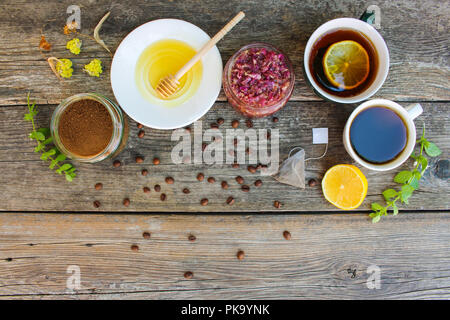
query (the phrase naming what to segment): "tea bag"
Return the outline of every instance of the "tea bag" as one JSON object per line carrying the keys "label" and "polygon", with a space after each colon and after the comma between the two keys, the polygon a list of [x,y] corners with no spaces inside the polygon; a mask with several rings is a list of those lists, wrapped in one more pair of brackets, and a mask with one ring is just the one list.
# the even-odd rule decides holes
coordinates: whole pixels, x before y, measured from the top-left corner
{"label": "tea bag", "polygon": [[[313,128],[313,144],[326,144],[324,153],[319,157],[315,158],[311,158],[305,159],[305,153],[304,149],[300,147],[296,147],[291,150],[287,158],[281,165],[278,173],[273,176],[276,180],[282,183],[290,185],[303,189],[305,188],[305,163],[310,160],[317,160],[322,158],[326,155],[328,147],[328,128]],[[297,151],[293,156],[292,153],[296,151]]]}

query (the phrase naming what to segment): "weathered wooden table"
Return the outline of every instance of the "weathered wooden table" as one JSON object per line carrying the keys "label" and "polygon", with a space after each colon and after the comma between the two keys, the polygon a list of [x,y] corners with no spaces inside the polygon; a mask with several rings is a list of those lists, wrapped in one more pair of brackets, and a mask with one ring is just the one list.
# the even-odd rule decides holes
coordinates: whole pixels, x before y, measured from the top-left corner
{"label": "weathered wooden table", "polygon": [[[72,56],[65,48],[67,37],[61,32],[67,17],[66,9],[73,1],[6,1],[0,4],[0,183],[0,298],[71,299],[106,298],[162,298],[166,299],[245,298],[291,299],[296,298],[450,298],[449,126],[450,91],[449,48],[449,2],[440,0],[414,1],[372,1],[381,8],[381,33],[390,48],[391,64],[388,79],[376,96],[398,101],[403,104],[420,101],[425,109],[418,122],[418,132],[426,124],[428,137],[442,148],[443,154],[431,162],[419,189],[397,217],[388,217],[373,226],[368,217],[371,201],[381,201],[380,191],[393,185],[394,172],[377,173],[364,170],[369,182],[368,196],[357,212],[341,213],[323,199],[320,185],[299,190],[247,171],[245,165],[236,170],[228,166],[173,165],[169,157],[175,143],[170,140],[171,132],[145,129],[145,137],[138,139],[136,123],[130,120],[130,136],[127,147],[118,157],[124,165],[113,169],[111,159],[95,165],[78,164],[78,177],[71,183],[51,172],[33,151],[34,144],[27,136],[31,125],[23,121],[28,91],[39,106],[38,126],[47,126],[53,109],[62,99],[80,92],[99,92],[113,98],[109,80],[111,57],[93,41],[85,39],[80,57]],[[254,128],[279,128],[281,137],[281,158],[285,159],[294,146],[304,146],[308,154],[321,154],[322,147],[312,145],[311,127],[329,127],[330,144],[327,156],[319,161],[308,163],[307,178],[320,180],[327,168],[335,164],[352,162],[342,147],[341,136],[346,119],[355,106],[344,106],[322,101],[306,86],[301,68],[306,41],[315,28],[328,20],[339,17],[359,17],[369,3],[356,1],[149,1],[118,2],[104,1],[76,1],[81,8],[82,32],[91,34],[96,23],[108,11],[112,11],[101,32],[106,43],[114,50],[126,34],[141,24],[154,19],[170,17],[188,20],[213,35],[237,10],[244,10],[248,16],[218,45],[224,62],[243,45],[256,41],[266,41],[284,50],[294,63],[297,81],[291,101],[277,116],[277,124],[270,118],[254,120]],[[71,58],[76,66],[72,79],[61,82],[55,78],[38,49],[41,29],[53,46],[51,55]],[[240,119],[242,128],[245,120],[233,110],[222,92],[217,102],[202,120],[205,127],[219,118],[226,119],[221,128],[230,128],[232,119]],[[101,59],[106,67],[100,78],[91,78],[81,72],[81,66],[94,57]],[[367,268],[372,265],[380,267],[381,289],[370,290],[367,286]],[[74,291],[67,287],[69,266],[79,266],[82,287]],[[239,174],[250,184],[261,178],[263,185],[244,194],[233,179]],[[195,180],[199,172],[217,178],[215,184]],[[168,199],[164,203],[152,187],[159,183]],[[175,178],[174,185],[166,185],[164,178],[169,175]],[[145,156],[144,164],[135,164],[135,155]],[[224,201],[232,194],[236,203],[229,207]],[[219,185],[222,180],[228,181],[230,188],[224,191]],[[235,257],[239,250],[246,252],[243,261]],[[103,191],[93,189],[96,182],[103,182]],[[161,165],[152,165],[152,157],[160,157]],[[282,203],[282,209],[273,208],[274,199]],[[286,240],[282,235],[287,229],[293,238]],[[153,189],[148,195],[142,192],[144,185]],[[126,196],[131,202],[127,208],[121,204]],[[199,205],[202,198],[209,198],[208,206]],[[186,271],[194,273],[191,279],[183,278]],[[95,200],[102,202],[99,209],[92,207]],[[140,173],[145,167],[150,173],[144,177]],[[181,191],[186,187],[192,191],[189,195]]]}

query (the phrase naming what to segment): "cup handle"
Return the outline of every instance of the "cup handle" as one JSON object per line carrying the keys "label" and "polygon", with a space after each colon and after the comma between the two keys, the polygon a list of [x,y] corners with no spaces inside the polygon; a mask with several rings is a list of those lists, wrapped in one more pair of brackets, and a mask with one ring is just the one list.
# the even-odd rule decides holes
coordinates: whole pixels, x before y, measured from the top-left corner
{"label": "cup handle", "polygon": [[412,120],[413,120],[423,113],[423,109],[421,105],[418,103],[414,104],[413,104],[406,107],[405,108],[409,115]]}

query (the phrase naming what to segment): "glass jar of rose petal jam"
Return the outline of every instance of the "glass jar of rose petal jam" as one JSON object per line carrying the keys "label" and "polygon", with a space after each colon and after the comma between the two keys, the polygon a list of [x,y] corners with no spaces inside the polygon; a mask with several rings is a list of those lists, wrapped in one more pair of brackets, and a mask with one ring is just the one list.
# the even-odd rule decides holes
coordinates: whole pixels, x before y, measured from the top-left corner
{"label": "glass jar of rose petal jam", "polygon": [[292,65],[288,57],[275,47],[265,43],[253,43],[243,47],[232,56],[228,61],[225,67],[223,75],[223,83],[224,91],[230,104],[241,113],[248,117],[263,117],[271,115],[281,109],[288,101],[292,93],[295,81],[295,77]]}

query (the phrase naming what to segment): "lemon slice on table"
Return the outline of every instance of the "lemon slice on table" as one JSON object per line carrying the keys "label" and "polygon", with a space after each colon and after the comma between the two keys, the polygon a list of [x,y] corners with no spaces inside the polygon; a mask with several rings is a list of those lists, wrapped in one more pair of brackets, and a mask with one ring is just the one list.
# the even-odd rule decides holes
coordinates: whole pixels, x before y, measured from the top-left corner
{"label": "lemon slice on table", "polygon": [[322,188],[324,196],[330,203],[339,208],[345,210],[351,210],[359,207],[365,198],[368,190],[368,183],[366,178],[359,168],[352,165],[341,164],[332,167],[326,172],[322,182]]}
{"label": "lemon slice on table", "polygon": [[355,88],[362,84],[368,77],[370,69],[369,57],[367,51],[357,42],[350,40],[345,40],[332,44],[327,50],[323,59],[323,66],[324,72],[328,80],[336,87],[347,90]]}

